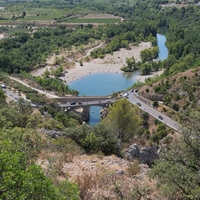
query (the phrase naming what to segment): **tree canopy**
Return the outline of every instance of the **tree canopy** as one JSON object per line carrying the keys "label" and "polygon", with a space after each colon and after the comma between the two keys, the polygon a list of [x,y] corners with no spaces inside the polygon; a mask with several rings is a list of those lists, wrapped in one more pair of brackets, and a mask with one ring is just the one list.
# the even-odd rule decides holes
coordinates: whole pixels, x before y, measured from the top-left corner
{"label": "tree canopy", "polygon": [[166,196],[170,199],[188,199],[192,200],[200,198],[200,181],[199,177],[200,153],[199,123],[198,122],[199,117],[199,113],[191,113],[189,117],[184,117],[184,120],[182,122],[182,137],[178,139],[167,149],[163,149],[159,159],[153,168],[150,172],[150,176],[156,178],[158,183],[158,188],[163,192],[164,196]]}
{"label": "tree canopy", "polygon": [[137,113],[138,111],[136,106],[132,107],[128,101],[128,100],[124,98],[115,102],[112,107],[109,108],[109,112],[107,118],[105,119],[105,123],[109,126],[110,126],[112,130],[121,141],[126,141],[132,137],[137,133],[139,126],[141,122],[139,117],[138,117]]}

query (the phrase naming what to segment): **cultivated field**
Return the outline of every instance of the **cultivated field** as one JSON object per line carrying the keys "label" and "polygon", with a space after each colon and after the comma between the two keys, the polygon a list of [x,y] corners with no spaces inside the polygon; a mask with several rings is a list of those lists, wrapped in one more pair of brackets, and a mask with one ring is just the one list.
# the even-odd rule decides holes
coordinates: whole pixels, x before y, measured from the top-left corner
{"label": "cultivated field", "polygon": [[121,17],[120,19],[119,17],[108,14],[90,14],[86,15],[80,18],[72,19],[67,21],[67,23],[117,23],[121,21]]}
{"label": "cultivated field", "polygon": [[78,19],[73,19],[66,22],[69,23],[92,23],[90,24],[95,23],[95,24],[98,23],[116,23],[120,22],[120,19],[112,18],[76,18]]}

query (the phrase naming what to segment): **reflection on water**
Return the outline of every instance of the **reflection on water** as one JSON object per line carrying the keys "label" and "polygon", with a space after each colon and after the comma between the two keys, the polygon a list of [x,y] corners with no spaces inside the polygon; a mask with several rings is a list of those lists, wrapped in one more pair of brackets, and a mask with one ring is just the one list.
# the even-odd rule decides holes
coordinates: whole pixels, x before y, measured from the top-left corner
{"label": "reflection on water", "polygon": [[139,71],[135,71],[137,72],[131,72],[123,73],[123,77],[126,79],[133,79],[133,76],[135,79],[135,76],[139,75]]}

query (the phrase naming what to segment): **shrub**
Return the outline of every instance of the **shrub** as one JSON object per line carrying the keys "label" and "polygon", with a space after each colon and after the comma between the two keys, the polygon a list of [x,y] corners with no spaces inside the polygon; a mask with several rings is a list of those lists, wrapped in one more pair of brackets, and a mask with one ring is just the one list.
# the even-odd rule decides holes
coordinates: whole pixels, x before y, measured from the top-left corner
{"label": "shrub", "polygon": [[174,100],[177,101],[181,99],[179,94],[177,93],[175,93],[174,96]]}
{"label": "shrub", "polygon": [[138,160],[134,160],[134,161],[129,163],[128,168],[126,170],[126,174],[127,172],[128,176],[132,176],[138,174],[140,172],[141,168],[139,165],[139,161]]}
{"label": "shrub", "polygon": [[178,111],[179,109],[179,105],[177,104],[173,104],[172,107],[175,111]]}
{"label": "shrub", "polygon": [[158,105],[158,101],[154,101],[153,103],[153,107],[157,107]]}

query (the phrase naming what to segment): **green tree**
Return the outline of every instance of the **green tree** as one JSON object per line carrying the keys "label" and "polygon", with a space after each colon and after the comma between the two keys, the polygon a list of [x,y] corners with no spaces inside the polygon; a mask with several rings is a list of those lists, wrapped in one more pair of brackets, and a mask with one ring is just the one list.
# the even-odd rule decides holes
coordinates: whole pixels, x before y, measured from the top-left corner
{"label": "green tree", "polygon": [[0,180],[0,199],[17,199],[19,200],[24,199],[28,199],[32,200],[35,199],[52,200],[56,199],[56,191],[54,186],[50,179],[47,178],[42,172],[41,168],[35,164],[31,165],[28,165],[27,161],[22,153],[10,153],[6,151],[1,151],[0,156],[0,175],[1,179]]}
{"label": "green tree", "polygon": [[0,104],[5,103],[6,95],[5,97],[5,93],[0,87]]}
{"label": "green tree", "polygon": [[105,154],[106,155],[114,154],[118,155],[119,154],[118,141],[117,137],[112,133],[104,123],[101,123],[94,127],[89,127],[84,125],[74,128],[70,128],[66,130],[66,134],[65,135],[72,139],[86,151],[86,153],[96,153],[101,152]]}
{"label": "green tree", "polygon": [[112,127],[114,133],[116,133],[118,138],[123,142],[127,140],[135,134],[136,134],[138,129],[141,122],[139,117],[137,115],[137,107],[131,107],[130,103],[126,100],[128,99],[121,99],[114,103],[115,104],[111,107],[110,107],[108,115],[106,119],[105,118],[105,123],[108,123],[109,126]]}
{"label": "green tree", "polygon": [[49,77],[50,73],[48,69],[47,68],[44,72],[43,76],[46,78]]}
{"label": "green tree", "polygon": [[24,11],[23,10],[22,17],[23,19],[26,15],[26,12]]}
{"label": "green tree", "polygon": [[164,149],[160,155],[160,159],[156,163],[152,170],[150,172],[151,177],[157,178],[159,188],[168,199],[180,199],[191,200],[200,199],[200,180],[199,176],[200,156],[200,142],[199,131],[200,127],[199,122],[200,113],[191,113],[188,118],[181,119],[181,124],[182,137],[175,140],[168,150]]}

